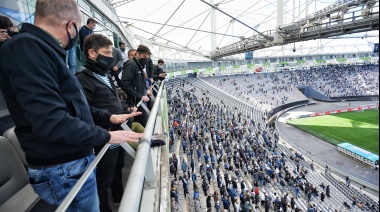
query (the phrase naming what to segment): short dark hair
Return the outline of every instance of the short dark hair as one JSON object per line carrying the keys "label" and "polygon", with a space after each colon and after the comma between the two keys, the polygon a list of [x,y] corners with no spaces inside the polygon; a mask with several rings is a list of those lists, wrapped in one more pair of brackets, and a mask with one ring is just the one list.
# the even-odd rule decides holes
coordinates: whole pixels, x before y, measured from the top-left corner
{"label": "short dark hair", "polygon": [[165,63],[164,60],[160,59],[159,58],[158,63],[163,63],[164,64]]}
{"label": "short dark hair", "polygon": [[9,18],[4,16],[0,16],[0,29],[7,29],[13,27],[13,23],[12,22]]}
{"label": "short dark hair", "polygon": [[91,23],[97,23],[97,21],[95,19],[91,18],[90,17],[87,21],[87,25]]}
{"label": "short dark hair", "polygon": [[136,51],[140,53],[141,54],[147,54],[152,55],[151,51],[150,50],[147,46],[141,45],[139,45]]}
{"label": "short dark hair", "polygon": [[125,43],[121,41],[119,42],[119,46],[124,45],[125,45]]}
{"label": "short dark hair", "polygon": [[130,49],[128,52],[128,56],[129,56],[131,52],[136,51],[136,49]]}
{"label": "short dark hair", "polygon": [[113,44],[111,40],[105,36],[100,34],[91,34],[85,38],[83,48],[84,46],[84,53],[87,59],[89,56],[88,51],[89,49],[93,49],[96,52],[100,49],[107,46],[112,46]]}
{"label": "short dark hair", "polygon": [[76,1],[72,0],[37,0],[36,4],[35,15],[35,23],[37,23],[42,20],[47,21],[45,22],[51,26],[56,26],[60,25],[62,21],[71,21],[69,20],[81,21],[81,17],[78,5]]}

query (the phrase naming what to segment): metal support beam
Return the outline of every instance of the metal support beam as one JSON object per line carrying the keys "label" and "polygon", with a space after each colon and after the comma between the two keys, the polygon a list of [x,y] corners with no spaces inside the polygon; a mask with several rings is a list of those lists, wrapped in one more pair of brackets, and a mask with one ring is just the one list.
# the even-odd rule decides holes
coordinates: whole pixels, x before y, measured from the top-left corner
{"label": "metal support beam", "polygon": [[113,6],[115,8],[125,5],[131,2],[136,1],[134,0],[121,0],[123,1],[119,1],[117,2],[111,1],[111,6]]}
{"label": "metal support beam", "polygon": [[[136,155],[136,151],[127,143],[121,143],[120,145],[125,149],[127,153],[135,159]],[[131,131],[131,129],[125,124],[127,123],[123,123],[122,125],[121,123],[121,127],[126,131]]]}
{"label": "metal support beam", "polygon": [[167,21],[166,20],[165,24],[161,26],[161,27],[154,35],[150,40],[154,40],[156,36],[157,36],[160,31],[161,33],[161,31],[170,20],[176,13],[178,11],[185,1],[185,0],[182,1],[182,2],[171,15]]}
{"label": "metal support beam", "polygon": [[145,110],[148,115],[150,115],[151,112],[150,111],[145,104],[141,104],[141,107]]}
{"label": "metal support beam", "polygon": [[299,10],[298,13],[298,20],[301,20],[301,0],[299,0],[299,4],[298,9]]}
{"label": "metal support beam", "polygon": [[203,2],[217,10],[222,13],[238,22],[249,28],[265,38],[265,39],[273,41],[273,37],[272,37],[265,35],[257,30],[248,25],[234,17],[221,10],[213,5],[212,5],[207,2],[203,0],[200,0]]}
{"label": "metal support beam", "polygon": [[[268,42],[258,35],[253,36],[221,48],[215,51],[211,52],[211,60],[218,60],[221,58],[246,52],[247,51],[259,50],[278,45],[285,45],[291,43],[331,37],[357,33],[366,32],[379,29],[379,12],[369,13],[364,19],[362,16],[361,9],[358,10],[359,4],[349,0],[346,2],[337,2],[339,8],[331,8],[331,6],[316,14],[311,15],[308,20],[302,19],[301,21],[286,25],[281,26],[278,31],[271,30],[264,33],[275,38],[274,42]],[[327,16],[327,12],[338,13],[340,12],[342,7],[349,7],[355,11],[346,10],[346,14],[341,14],[345,18],[337,20],[331,20],[331,18]],[[347,17],[348,13],[351,17]],[[308,22],[314,20],[316,22]],[[379,5],[375,8],[378,9]]]}
{"label": "metal support beam", "polygon": [[277,27],[275,28],[279,29],[277,28],[283,25],[284,11],[284,1],[282,0],[277,0]]}
{"label": "metal support beam", "polygon": [[122,146],[129,155],[135,159],[136,157],[136,151],[127,143],[121,143],[120,145]]}
{"label": "metal support beam", "polygon": [[296,0],[293,0],[293,23],[297,21],[295,19],[296,15],[295,13],[296,7],[295,8],[296,3]]}
{"label": "metal support beam", "polygon": [[94,160],[86,170],[78,181],[75,185],[71,190],[64,200],[57,209],[56,212],[64,212],[69,206],[73,200],[88,178],[92,173],[95,168],[103,156],[110,146],[110,144],[106,144],[98,154],[96,158]]}
{"label": "metal support beam", "polygon": [[[211,51],[214,51],[216,48],[216,34],[215,36],[216,30],[216,17],[215,8],[213,7],[211,7],[210,12],[211,27],[211,31],[213,34],[211,36]],[[214,6],[215,6],[214,4],[214,0],[210,0],[210,4]]]}

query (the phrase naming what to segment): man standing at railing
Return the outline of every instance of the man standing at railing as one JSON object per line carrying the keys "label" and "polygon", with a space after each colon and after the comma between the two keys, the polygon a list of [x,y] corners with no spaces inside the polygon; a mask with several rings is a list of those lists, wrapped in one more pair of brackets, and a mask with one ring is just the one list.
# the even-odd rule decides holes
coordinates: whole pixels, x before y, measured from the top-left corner
{"label": "man standing at railing", "polygon": [[[72,0],[37,0],[35,14],[35,25],[24,23],[20,34],[6,42],[0,50],[0,87],[16,126],[15,131],[26,157],[30,184],[43,201],[54,206],[59,206],[83,174],[94,160],[93,147],[108,143],[114,144],[127,141],[136,142],[142,135],[130,132],[122,131],[109,132],[94,124],[94,120],[116,124],[124,122],[131,116],[127,115],[113,115],[109,112],[90,107],[84,95],[84,91],[76,78],[69,70],[65,63],[66,51],[71,49],[77,42],[79,35],[77,27],[81,25],[81,16],[78,5]],[[66,211],[99,211],[99,200],[97,194],[95,172],[93,171],[83,185]]]}
{"label": "man standing at railing", "polygon": [[[118,98],[118,96],[115,85],[112,83],[112,79],[107,70],[111,67],[114,60],[112,51],[116,49],[112,47],[112,41],[100,34],[93,34],[86,37],[83,45],[83,49],[86,60],[84,65],[85,69],[76,75],[83,87],[88,103],[93,107],[99,109],[103,109],[115,114],[119,114],[123,113],[124,109]],[[106,152],[97,166],[97,170],[96,174],[98,195],[100,202],[100,210],[103,212],[112,212],[108,200],[108,191],[111,187],[113,202],[119,205],[123,194],[122,174],[122,170],[124,166],[124,149],[118,144],[113,144]],[[113,131],[116,130],[124,130],[118,125],[96,121],[95,121],[95,124],[107,130]],[[104,145],[94,147],[96,156],[102,149]],[[137,115],[142,113],[135,113],[133,110],[128,112]],[[131,127],[131,122],[129,126]]]}
{"label": "man standing at railing", "polygon": [[[139,101],[149,102],[151,98],[147,97],[152,95],[152,90],[145,91],[145,83],[144,68],[147,64],[148,60],[151,56],[151,52],[149,48],[145,46],[140,45],[136,51],[136,53],[133,59],[128,61],[124,66],[122,73],[121,87],[123,91],[127,94],[127,101],[126,99],[127,104],[136,106]],[[142,113],[142,115],[135,118],[135,121],[139,123],[145,127],[148,120],[148,113],[140,105],[139,109]]]}

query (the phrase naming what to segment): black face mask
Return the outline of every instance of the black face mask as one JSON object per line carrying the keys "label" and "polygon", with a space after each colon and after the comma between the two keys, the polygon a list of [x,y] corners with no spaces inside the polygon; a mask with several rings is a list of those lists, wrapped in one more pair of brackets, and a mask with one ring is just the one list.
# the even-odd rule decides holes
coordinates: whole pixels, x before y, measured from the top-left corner
{"label": "black face mask", "polygon": [[68,26],[70,22],[68,23],[67,23],[66,27],[68,35],[68,39],[69,39],[68,43],[65,49],[66,51],[70,50],[77,44],[79,39],[79,35],[77,27],[75,23],[73,23],[74,27],[76,31],[76,36],[73,38],[71,38],[68,28]]}
{"label": "black face mask", "polygon": [[121,48],[119,49],[123,52],[125,52],[126,48]]}
{"label": "black face mask", "polygon": [[108,70],[113,62],[113,57],[109,57],[102,55],[98,53],[98,58],[97,56],[96,61],[102,70],[108,71]]}
{"label": "black face mask", "polygon": [[139,61],[139,62],[144,68],[146,65],[148,60],[145,58],[141,58]]}

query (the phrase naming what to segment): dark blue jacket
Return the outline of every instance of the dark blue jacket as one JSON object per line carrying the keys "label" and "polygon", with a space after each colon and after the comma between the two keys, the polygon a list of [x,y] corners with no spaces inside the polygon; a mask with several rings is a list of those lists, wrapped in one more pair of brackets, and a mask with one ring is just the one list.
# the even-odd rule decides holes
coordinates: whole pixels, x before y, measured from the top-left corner
{"label": "dark blue jacket", "polygon": [[224,208],[225,209],[229,209],[230,205],[230,203],[228,199],[223,198],[222,200]]}
{"label": "dark blue jacket", "polygon": [[110,137],[109,132],[95,125],[93,121],[108,122],[112,114],[89,107],[81,85],[75,76],[71,74],[65,62],[66,52],[54,38],[41,29],[33,25],[24,23],[20,34],[5,42],[0,51],[0,86],[10,113],[16,125],[15,132],[26,155],[27,162],[33,165],[42,166],[61,164],[88,156],[93,153],[93,146],[103,145],[109,141]]}
{"label": "dark blue jacket", "polygon": [[194,183],[197,179],[196,174],[192,174],[192,180]]}
{"label": "dark blue jacket", "polygon": [[86,27],[88,26],[85,25],[83,26],[82,26],[79,32],[80,40],[80,47],[83,52],[83,48],[84,40],[88,35],[94,34],[94,31]]}

